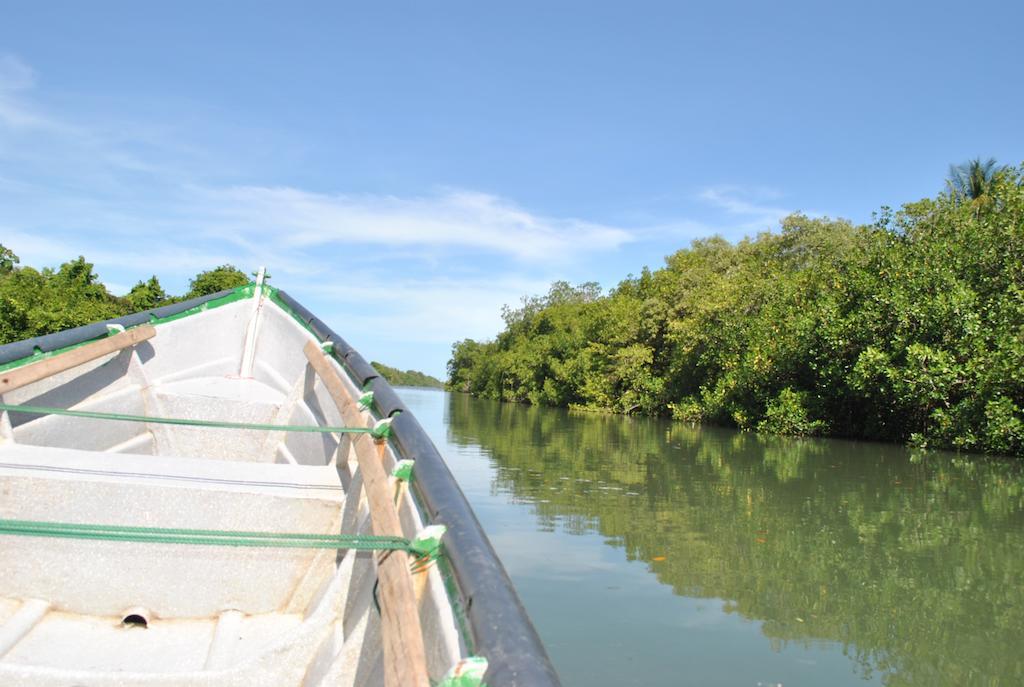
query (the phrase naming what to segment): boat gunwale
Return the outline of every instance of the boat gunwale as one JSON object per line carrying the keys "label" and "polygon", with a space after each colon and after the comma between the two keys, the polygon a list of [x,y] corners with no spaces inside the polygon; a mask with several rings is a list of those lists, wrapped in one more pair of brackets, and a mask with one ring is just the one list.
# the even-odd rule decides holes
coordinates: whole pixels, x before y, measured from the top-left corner
{"label": "boat gunwale", "polygon": [[71,349],[105,338],[110,334],[109,326],[114,325],[128,329],[146,324],[158,325],[251,297],[254,292],[254,283],[244,286],[226,290],[167,305],[44,335],[0,345],[0,371],[18,368],[59,354]]}
{"label": "boat gunwale", "polygon": [[[436,446],[390,385],[352,346],[286,292],[264,284],[261,292],[322,343],[329,340],[333,345],[329,353],[358,388],[373,392],[373,404],[381,417],[392,418],[390,445],[399,456],[417,461],[410,484],[418,506],[432,523],[444,524],[448,528],[444,539],[443,576],[452,602],[458,605],[456,616],[459,622],[468,625],[472,651],[488,659],[485,681],[488,687],[559,687],[560,683],[550,659],[506,571],[472,509]],[[144,324],[160,324],[252,297],[257,287],[251,284],[136,313],[0,346],[0,371],[25,365],[107,336],[109,324],[128,328]]]}

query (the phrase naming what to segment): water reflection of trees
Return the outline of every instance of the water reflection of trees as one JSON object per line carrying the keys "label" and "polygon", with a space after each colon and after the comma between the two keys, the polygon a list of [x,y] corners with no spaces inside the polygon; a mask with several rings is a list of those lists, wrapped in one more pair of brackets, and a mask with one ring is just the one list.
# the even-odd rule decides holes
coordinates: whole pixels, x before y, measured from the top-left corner
{"label": "water reflection of trees", "polygon": [[874,444],[774,439],[660,421],[500,404],[452,394],[449,424],[453,442],[479,444],[492,456],[498,469],[494,489],[534,505],[541,527],[599,533],[633,559],[647,561],[658,579],[682,595],[728,599],[727,609],[763,622],[763,632],[775,642],[828,640],[842,642],[866,672],[883,671],[889,685],[1024,685],[1024,660],[1019,652],[1024,636],[1024,479],[1013,465],[959,461],[954,456],[930,455],[920,461],[901,448]]}

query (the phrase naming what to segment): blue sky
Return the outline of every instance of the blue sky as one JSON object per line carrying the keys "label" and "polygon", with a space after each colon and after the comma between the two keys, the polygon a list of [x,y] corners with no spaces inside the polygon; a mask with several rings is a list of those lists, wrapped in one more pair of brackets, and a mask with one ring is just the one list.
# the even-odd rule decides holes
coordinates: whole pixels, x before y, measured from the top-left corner
{"label": "blue sky", "polygon": [[182,292],[194,273],[228,261],[248,270],[267,264],[275,282],[329,322],[368,358],[442,375],[452,340],[492,337],[500,327],[500,308],[561,279],[614,284],[697,238],[717,233],[732,239],[777,227],[779,218],[794,210],[866,222],[881,205],[897,205],[940,192],[948,165],[981,155],[1016,165],[1024,160],[1021,3],[773,3],[521,2],[249,3],[223,3],[7,3],[0,20],[0,240],[33,266],[53,266],[82,253],[115,293],[155,273],[171,292]]}

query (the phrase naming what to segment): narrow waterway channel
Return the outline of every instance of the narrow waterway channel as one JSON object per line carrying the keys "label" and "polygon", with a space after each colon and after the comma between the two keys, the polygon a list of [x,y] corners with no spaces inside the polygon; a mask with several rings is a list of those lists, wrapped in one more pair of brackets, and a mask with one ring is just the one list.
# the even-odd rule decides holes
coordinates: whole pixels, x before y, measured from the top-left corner
{"label": "narrow waterway channel", "polygon": [[655,419],[598,415],[497,403],[431,390],[402,388],[400,394],[439,446],[506,566],[566,686],[683,685],[756,687],[809,685],[1004,686],[1024,684],[1024,477],[1013,464],[910,450],[884,444],[770,438]]}

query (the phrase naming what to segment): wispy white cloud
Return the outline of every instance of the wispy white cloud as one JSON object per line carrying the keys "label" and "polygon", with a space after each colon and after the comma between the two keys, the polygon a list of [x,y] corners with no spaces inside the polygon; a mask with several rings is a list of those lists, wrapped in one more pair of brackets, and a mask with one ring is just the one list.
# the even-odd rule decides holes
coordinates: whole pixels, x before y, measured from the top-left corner
{"label": "wispy white cloud", "polygon": [[206,215],[201,221],[208,231],[233,236],[243,229],[249,235],[256,233],[276,236],[280,244],[292,249],[313,248],[331,245],[374,245],[395,247],[442,246],[483,250],[524,259],[557,262],[575,253],[611,250],[635,238],[628,230],[572,218],[547,217],[530,212],[501,197],[473,191],[448,189],[430,196],[408,197],[314,193],[293,188],[247,186],[222,189],[196,189],[197,209]]}
{"label": "wispy white cloud", "polygon": [[28,65],[15,56],[11,55],[0,55],[0,91],[8,92],[29,89],[35,85],[35,73]]}
{"label": "wispy white cloud", "polygon": [[[55,266],[81,254],[98,267],[101,275],[125,272],[138,278],[145,277],[152,271],[159,271],[161,277],[194,275],[198,271],[222,264],[236,262],[241,265],[256,265],[256,261],[238,261],[238,252],[190,246],[171,237],[162,238],[143,234],[130,241],[120,243],[109,236],[100,241],[91,232],[71,232],[45,235],[0,224],[0,238],[19,255],[23,264],[35,266]],[[115,293],[121,293],[124,289],[116,283],[107,282],[107,286]]]}
{"label": "wispy white cloud", "polygon": [[723,211],[734,227],[748,233],[753,232],[765,231],[776,228],[781,220],[795,210],[778,205],[774,202],[781,198],[781,193],[773,189],[761,187],[746,187],[734,185],[718,185],[702,189],[697,196],[700,200],[713,207]]}
{"label": "wispy white cloud", "polygon": [[[732,184],[718,184],[701,187],[695,191],[684,191],[654,195],[649,198],[652,207],[663,207],[661,215],[653,215],[648,211],[632,211],[633,219],[641,226],[632,232],[636,241],[652,241],[668,237],[677,242],[718,235],[734,241],[763,232],[777,230],[782,219],[799,210],[784,203],[785,197],[781,191],[769,187]],[[806,214],[816,216],[825,214],[807,209]],[[663,211],[666,205],[673,208],[667,212]]]}
{"label": "wispy white cloud", "polygon": [[555,217],[532,212],[507,198],[468,189],[440,188],[430,193],[410,196],[314,192],[289,186],[216,184],[202,175],[202,165],[182,164],[182,155],[192,155],[190,144],[176,136],[159,136],[159,125],[134,126],[124,122],[108,123],[100,128],[81,124],[38,107],[30,97],[37,80],[32,69],[15,56],[0,57],[0,158],[6,169],[0,181],[0,198],[6,195],[7,214],[2,219],[27,232],[74,228],[99,244],[115,232],[137,238],[150,233],[158,241],[172,238],[178,244],[221,242],[247,257],[270,242],[278,255],[320,254],[331,247],[374,246],[393,250],[480,251],[500,257],[551,264],[565,263],[580,254],[612,250],[636,238],[630,230],[571,217]]}
{"label": "wispy white cloud", "polygon": [[31,68],[15,56],[9,55],[0,55],[0,127],[23,129],[36,126],[44,121],[39,115],[33,113],[22,102],[20,96],[21,92],[31,89],[35,82],[35,75]]}
{"label": "wispy white cloud", "polygon": [[[86,255],[113,292],[125,292],[135,280],[156,272],[171,292],[182,292],[192,274],[228,262],[247,269],[266,263],[278,284],[290,291],[368,352],[394,355],[390,362],[440,371],[445,353],[454,339],[492,337],[501,327],[501,306],[518,303],[521,296],[543,292],[583,257],[604,254],[636,239],[631,230],[574,218],[539,214],[498,195],[444,186],[413,196],[317,192],[281,185],[218,185],[181,155],[174,137],[164,141],[158,123],[137,128],[120,121],[94,126],[38,105],[31,96],[37,80],[31,69],[14,57],[0,63],[0,206],[0,241],[14,249],[28,266],[53,266],[78,255]],[[431,361],[416,361],[418,355],[430,355]]]}
{"label": "wispy white cloud", "polygon": [[[84,254],[115,291],[156,271],[170,291],[180,291],[195,272],[229,262],[248,269],[266,263],[280,284],[299,296],[325,319],[376,334],[377,341],[420,342],[426,349],[443,350],[453,339],[491,337],[501,328],[500,306],[519,302],[520,296],[545,292],[549,284],[632,244],[660,245],[713,233],[736,234],[715,227],[755,231],[767,229],[788,213],[770,192],[721,185],[701,190],[698,200],[717,214],[670,220],[654,217],[628,227],[535,211],[503,196],[464,188],[440,187],[416,194],[397,195],[315,191],[269,181],[258,173],[240,173],[228,150],[201,146],[171,119],[133,123],[112,116],[86,121],[43,105],[34,96],[40,82],[32,68],[16,56],[0,56],[0,239],[30,265],[53,265]],[[233,170],[219,176],[211,167]]]}
{"label": "wispy white cloud", "polygon": [[458,338],[490,338],[501,328],[501,306],[518,303],[522,295],[545,292],[549,285],[548,281],[507,274],[490,277],[458,277],[438,276],[414,277],[357,270],[343,274],[341,279],[317,281],[289,279],[286,289],[295,295],[310,294],[326,303],[324,318],[333,315],[359,331],[373,331],[385,338],[407,338],[412,331],[419,342],[449,345],[453,340],[453,332],[458,332]]}
{"label": "wispy white cloud", "polygon": [[57,119],[47,114],[31,102],[27,95],[36,85],[37,81],[35,72],[30,66],[14,55],[0,55],[0,142],[4,141],[3,131],[8,129],[8,134],[15,132],[49,131],[59,133],[71,133],[71,128]]}

